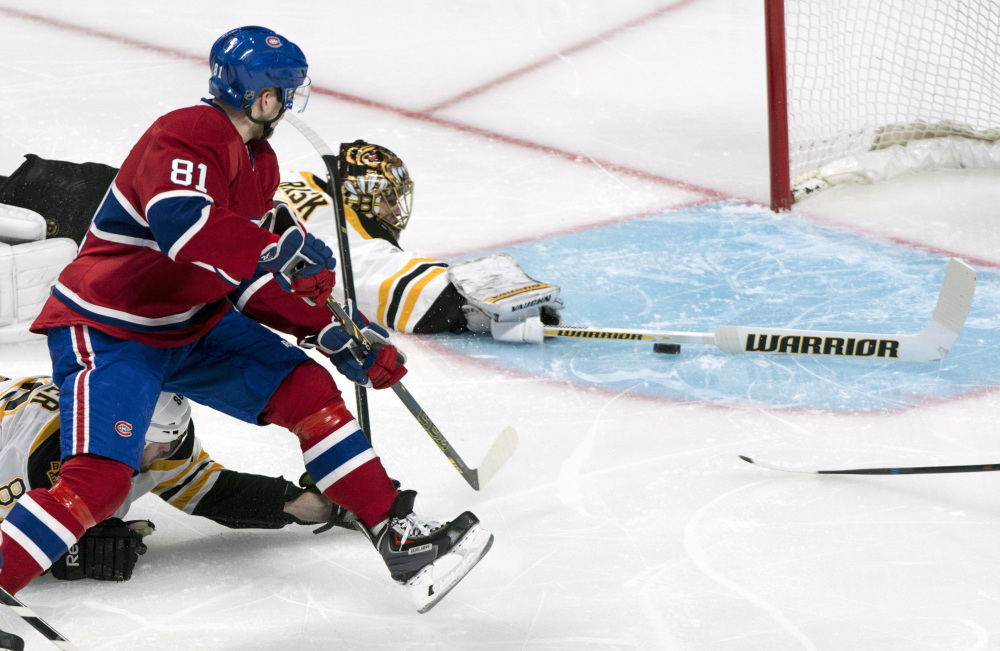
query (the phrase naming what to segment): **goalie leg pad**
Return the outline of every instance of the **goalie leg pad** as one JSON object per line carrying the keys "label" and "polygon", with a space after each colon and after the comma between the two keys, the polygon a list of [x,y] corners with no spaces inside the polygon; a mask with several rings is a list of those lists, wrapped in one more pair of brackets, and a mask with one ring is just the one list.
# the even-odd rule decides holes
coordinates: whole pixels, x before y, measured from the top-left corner
{"label": "goalie leg pad", "polygon": [[457,290],[469,303],[483,312],[492,321],[517,321],[539,316],[542,309],[548,307],[559,309],[562,305],[558,298],[560,287],[537,281],[527,275],[509,254],[496,254],[450,266],[449,278]]}
{"label": "goalie leg pad", "polygon": [[30,322],[35,318],[48,298],[50,289],[55,283],[63,268],[75,257],[77,250],[76,243],[66,237],[14,245],[0,243],[0,327],[17,322]]}

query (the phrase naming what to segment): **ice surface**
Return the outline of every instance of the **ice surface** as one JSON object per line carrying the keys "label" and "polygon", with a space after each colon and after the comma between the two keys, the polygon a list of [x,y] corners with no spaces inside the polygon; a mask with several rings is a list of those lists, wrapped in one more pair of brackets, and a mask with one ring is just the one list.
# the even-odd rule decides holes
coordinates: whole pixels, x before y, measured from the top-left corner
{"label": "ice surface", "polygon": [[[678,357],[652,354],[651,345],[564,341],[519,349],[474,339],[399,337],[411,359],[405,384],[468,462],[475,465],[503,426],[518,428],[520,449],[481,493],[472,492],[394,396],[385,391],[371,397],[376,446],[391,474],[418,491],[420,512],[446,518],[470,508],[497,537],[491,553],[433,612],[418,616],[362,537],[340,529],[316,537],[305,528],[266,532],[230,531],[144,497],[133,512],[158,524],[134,578],[126,584],[58,583],[43,576],[20,596],[77,645],[89,649],[485,648],[520,649],[1000,649],[1000,512],[996,473],[902,477],[793,476],[749,466],[738,453],[802,468],[1000,462],[997,327],[1000,183],[994,172],[940,172],[818,194],[780,218],[768,211],[763,13],[761,4],[732,0],[524,2],[266,3],[0,0],[0,72],[6,99],[0,107],[0,175],[14,170],[23,154],[117,165],[151,120],[206,93],[208,47],[222,31],[241,24],[267,24],[297,41],[308,55],[315,89],[304,119],[330,143],[362,137],[389,146],[406,160],[416,181],[416,211],[403,246],[450,259],[511,250],[530,274],[562,285],[568,323],[701,330],[732,324],[881,328],[911,333],[929,318],[948,256],[957,255],[975,265],[980,279],[967,327],[944,362],[922,365],[733,356],[688,344]],[[210,454],[232,469],[297,477],[303,465],[293,437],[280,429],[247,426],[195,405],[195,422]],[[12,375],[47,371],[44,342],[0,347],[0,373]],[[285,168],[322,171],[319,160],[295,130],[280,127],[274,141]],[[31,650],[51,647],[5,610],[0,626],[23,635]]]}

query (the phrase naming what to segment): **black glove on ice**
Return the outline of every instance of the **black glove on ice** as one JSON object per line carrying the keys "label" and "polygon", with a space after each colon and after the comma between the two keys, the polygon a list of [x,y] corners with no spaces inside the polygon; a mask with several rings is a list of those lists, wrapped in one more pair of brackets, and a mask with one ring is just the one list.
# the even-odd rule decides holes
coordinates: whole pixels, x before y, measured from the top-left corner
{"label": "black glove on ice", "polygon": [[118,518],[108,518],[87,531],[78,543],[52,565],[51,570],[54,577],[60,580],[77,580],[85,578],[109,581],[126,581],[130,579],[139,556],[147,551],[146,545],[142,542],[143,536],[153,532],[156,528],[150,521],[142,520],[125,522]]}

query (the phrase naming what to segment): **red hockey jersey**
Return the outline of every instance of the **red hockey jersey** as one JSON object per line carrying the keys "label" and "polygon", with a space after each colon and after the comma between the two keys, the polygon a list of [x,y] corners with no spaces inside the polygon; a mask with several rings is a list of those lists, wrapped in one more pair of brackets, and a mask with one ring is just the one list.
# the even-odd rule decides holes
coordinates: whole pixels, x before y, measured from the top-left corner
{"label": "red hockey jersey", "polygon": [[65,268],[31,331],[42,333],[55,326],[88,325],[113,336],[162,347],[183,345],[207,333],[231,306],[226,297],[243,279],[253,277],[261,251],[277,238],[256,223],[270,208],[279,179],[277,158],[267,142],[247,146],[224,111],[208,103],[171,112],[155,121],[132,149],[96,214],[76,259]]}

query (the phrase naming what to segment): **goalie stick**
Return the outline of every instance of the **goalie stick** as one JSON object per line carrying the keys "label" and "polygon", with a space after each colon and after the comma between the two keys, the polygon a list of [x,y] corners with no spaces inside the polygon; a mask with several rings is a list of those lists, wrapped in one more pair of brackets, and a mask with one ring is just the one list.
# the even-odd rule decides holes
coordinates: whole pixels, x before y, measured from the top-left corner
{"label": "goalie stick", "polygon": [[[442,433],[400,381],[391,388],[470,486],[477,491],[491,479],[499,469],[512,455],[518,443],[516,431],[511,427],[504,428],[487,452],[478,468],[469,468]],[[362,360],[371,352],[371,346],[361,331],[339,303],[331,296],[326,303],[327,307],[361,349]]]}
{"label": "goalie stick", "polygon": [[544,326],[544,336],[641,341],[669,341],[674,343],[710,344],[727,353],[804,354],[840,357],[886,359],[916,362],[934,362],[943,358],[956,340],[970,309],[976,283],[976,273],[973,267],[953,257],[948,263],[942,285],[931,320],[920,333],[906,335],[786,329],[746,326],[721,326],[713,333],[640,330],[571,326]]}
{"label": "goalie stick", "polygon": [[70,642],[33,611],[4,589],[0,587],[0,602],[7,606],[50,641],[57,647],[66,651],[80,651],[77,647]]}
{"label": "goalie stick", "polygon": [[[334,211],[337,223],[339,253],[340,257],[341,283],[343,287],[345,301],[356,301],[356,292],[354,286],[346,218],[344,211],[342,189],[339,171],[339,161],[337,156],[315,131],[292,113],[286,113],[284,119],[299,131],[313,146],[321,157],[328,171]],[[366,387],[355,385],[358,422],[367,439],[371,443],[371,432]]]}
{"label": "goalie stick", "polygon": [[861,475],[895,475],[918,474],[937,474],[994,471],[1000,470],[1000,463],[987,464],[928,466],[840,469],[838,470],[801,470],[762,462],[739,454],[740,459],[748,463],[772,470],[805,474],[838,474]]}

